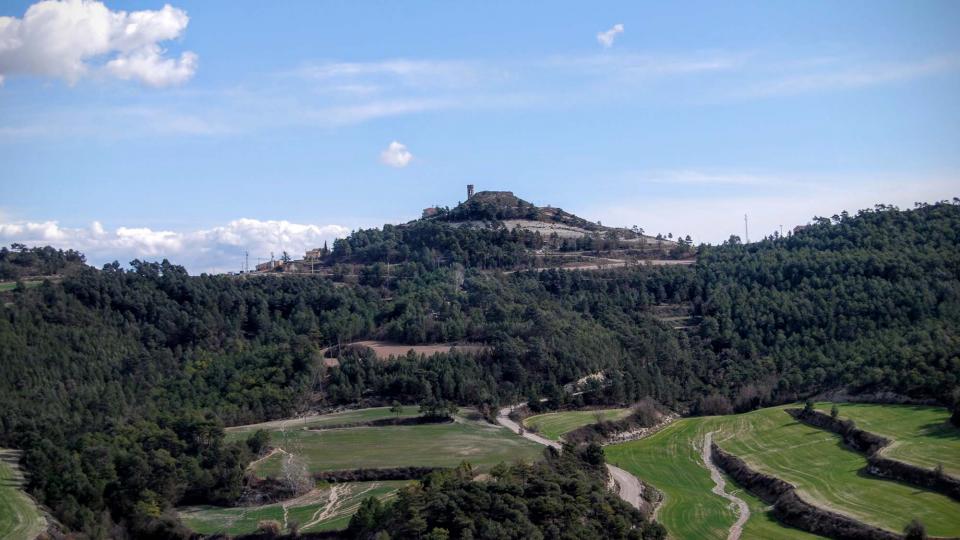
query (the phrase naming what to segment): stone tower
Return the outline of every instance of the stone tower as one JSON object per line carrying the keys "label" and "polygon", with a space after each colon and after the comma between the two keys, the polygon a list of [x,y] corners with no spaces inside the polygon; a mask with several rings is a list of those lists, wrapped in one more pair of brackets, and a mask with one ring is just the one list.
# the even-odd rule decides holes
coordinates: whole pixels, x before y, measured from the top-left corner
{"label": "stone tower", "polygon": [[467,187],[467,200],[469,200],[474,194],[474,185],[472,184],[468,184]]}

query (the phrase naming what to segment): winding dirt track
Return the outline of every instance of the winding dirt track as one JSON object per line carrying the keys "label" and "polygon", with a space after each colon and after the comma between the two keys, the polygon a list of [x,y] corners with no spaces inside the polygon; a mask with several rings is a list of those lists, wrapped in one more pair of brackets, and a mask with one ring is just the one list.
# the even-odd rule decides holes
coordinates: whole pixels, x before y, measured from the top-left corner
{"label": "winding dirt track", "polygon": [[[607,464],[607,468],[618,488],[618,494],[622,500],[636,508],[640,508],[643,489],[642,485],[636,477],[623,469]],[[562,448],[559,443],[523,429],[516,422],[509,418],[509,413],[523,404],[503,408],[498,411],[497,422],[511,431],[519,434],[523,437],[539,444],[557,449]]]}
{"label": "winding dirt track", "polygon": [[727,540],[739,540],[742,533],[743,528],[750,516],[750,511],[746,502],[732,494],[726,493],[725,488],[725,480],[718,469],[712,461],[710,448],[711,448],[713,432],[708,432],[704,438],[701,454],[705,466],[709,471],[714,484],[712,492],[730,501],[732,505],[736,507],[738,515],[738,519],[731,527],[728,534]]}

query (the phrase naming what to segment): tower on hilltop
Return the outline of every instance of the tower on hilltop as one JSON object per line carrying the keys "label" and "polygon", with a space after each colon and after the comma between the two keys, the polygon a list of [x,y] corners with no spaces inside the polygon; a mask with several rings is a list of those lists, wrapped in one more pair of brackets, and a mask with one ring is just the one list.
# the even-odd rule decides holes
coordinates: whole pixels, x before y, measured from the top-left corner
{"label": "tower on hilltop", "polygon": [[467,187],[467,200],[469,200],[474,194],[474,185],[472,184],[468,184]]}

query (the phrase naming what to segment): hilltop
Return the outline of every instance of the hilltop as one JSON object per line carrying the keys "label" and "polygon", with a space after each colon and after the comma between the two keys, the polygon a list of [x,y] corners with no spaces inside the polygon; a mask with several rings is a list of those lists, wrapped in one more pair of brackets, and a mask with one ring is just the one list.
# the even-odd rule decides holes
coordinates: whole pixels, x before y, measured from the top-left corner
{"label": "hilltop", "polygon": [[433,207],[424,210],[422,219],[447,223],[453,226],[494,229],[503,227],[509,230],[522,230],[538,233],[548,238],[554,235],[561,239],[592,237],[612,238],[636,244],[660,241],[669,248],[675,245],[674,241],[643,234],[643,230],[637,227],[629,228],[603,226],[600,222],[593,222],[558,208],[550,206],[540,207],[518,197],[512,191],[482,191],[474,194],[468,189],[468,199],[452,209]]}
{"label": "hilltop", "polygon": [[474,193],[468,185],[468,199],[453,208],[435,206],[424,209],[421,218],[399,225],[386,225],[378,229],[360,229],[334,242],[332,249],[321,248],[308,250],[301,260],[286,259],[257,265],[257,272],[274,272],[343,275],[345,270],[337,265],[363,265],[417,263],[430,267],[454,264],[486,270],[507,270],[558,268],[569,269],[592,269],[629,266],[651,261],[655,264],[690,263],[696,255],[690,237],[672,239],[674,234],[650,236],[636,225],[630,229],[604,226],[552,206],[539,207],[506,191],[483,191]]}

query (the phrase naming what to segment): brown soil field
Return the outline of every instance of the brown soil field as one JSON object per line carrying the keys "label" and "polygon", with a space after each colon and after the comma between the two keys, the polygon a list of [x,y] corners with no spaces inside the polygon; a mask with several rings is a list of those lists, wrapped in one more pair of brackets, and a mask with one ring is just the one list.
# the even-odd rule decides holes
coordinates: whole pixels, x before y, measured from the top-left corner
{"label": "brown soil field", "polygon": [[[378,359],[385,360],[393,356],[402,356],[412,349],[415,353],[429,356],[454,350],[471,353],[478,353],[486,349],[485,345],[474,343],[441,343],[421,345],[409,345],[386,341],[372,340],[363,340],[342,345],[342,347],[366,347],[372,349]],[[336,358],[323,358],[324,363],[328,366],[340,365]],[[329,347],[321,351],[321,354],[325,354],[337,347]]]}

